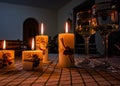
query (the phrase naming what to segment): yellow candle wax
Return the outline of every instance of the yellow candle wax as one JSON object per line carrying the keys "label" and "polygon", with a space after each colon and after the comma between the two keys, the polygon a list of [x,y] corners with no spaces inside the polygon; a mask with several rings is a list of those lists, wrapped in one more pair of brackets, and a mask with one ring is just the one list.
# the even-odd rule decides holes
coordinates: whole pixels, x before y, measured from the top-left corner
{"label": "yellow candle wax", "polygon": [[70,33],[61,33],[63,34],[59,34],[58,43],[59,43],[58,48],[59,46],[59,61],[58,66],[61,67],[73,67],[74,65],[74,34]]}
{"label": "yellow candle wax", "polygon": [[22,59],[23,69],[28,70],[33,70],[38,69],[42,70],[42,61],[43,57],[42,59],[43,55],[42,57],[42,52],[38,50],[29,50],[27,51],[23,51],[22,54]]}
{"label": "yellow candle wax", "polygon": [[46,35],[39,35],[37,36],[36,37],[36,50],[41,50],[43,53],[43,63],[47,63],[49,61],[48,56],[48,36]]}
{"label": "yellow candle wax", "polygon": [[9,69],[14,68],[14,50],[0,50],[0,68],[8,68]]}
{"label": "yellow candle wax", "polygon": [[74,65],[74,34],[70,33],[68,33],[68,23],[66,23],[66,30],[65,28],[66,32],[67,33],[63,33],[59,34],[58,39],[58,44],[59,58],[58,66],[61,67],[73,67]]}

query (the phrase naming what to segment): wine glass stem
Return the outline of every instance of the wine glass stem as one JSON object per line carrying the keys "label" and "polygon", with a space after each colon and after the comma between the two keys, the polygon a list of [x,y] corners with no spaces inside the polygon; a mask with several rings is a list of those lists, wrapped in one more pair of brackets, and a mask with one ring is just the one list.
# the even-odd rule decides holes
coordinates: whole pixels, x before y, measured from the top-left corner
{"label": "wine glass stem", "polygon": [[107,62],[108,59],[108,34],[106,34],[104,38],[105,44],[105,58]]}
{"label": "wine glass stem", "polygon": [[87,58],[89,54],[89,40],[90,36],[86,36],[85,38],[84,36],[85,44],[85,52]]}

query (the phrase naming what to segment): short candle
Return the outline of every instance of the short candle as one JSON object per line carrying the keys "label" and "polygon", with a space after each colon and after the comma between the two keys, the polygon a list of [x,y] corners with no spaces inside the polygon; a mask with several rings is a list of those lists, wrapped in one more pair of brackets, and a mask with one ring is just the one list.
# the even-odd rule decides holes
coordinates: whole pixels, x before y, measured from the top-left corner
{"label": "short candle", "polygon": [[14,68],[14,50],[6,50],[6,41],[4,39],[3,44],[3,50],[0,50],[0,68],[5,68],[10,69]]}
{"label": "short candle", "polygon": [[37,69],[42,70],[42,61],[43,57],[42,59],[43,55],[42,57],[42,52],[37,50],[34,50],[34,39],[32,39],[32,43],[31,48],[33,50],[27,50],[22,52],[22,59],[23,69],[26,70],[36,70]]}

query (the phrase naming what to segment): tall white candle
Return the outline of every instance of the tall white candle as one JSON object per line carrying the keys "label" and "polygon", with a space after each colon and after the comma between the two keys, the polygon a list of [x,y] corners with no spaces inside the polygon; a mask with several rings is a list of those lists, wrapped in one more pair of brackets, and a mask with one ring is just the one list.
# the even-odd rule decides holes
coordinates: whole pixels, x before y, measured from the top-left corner
{"label": "tall white candle", "polygon": [[41,23],[41,35],[37,35],[36,38],[36,50],[41,50],[43,53],[43,63],[49,63],[48,54],[48,36],[46,35],[44,35],[44,25],[45,24]]}
{"label": "tall white candle", "polygon": [[66,23],[66,28],[65,29],[66,33],[63,33],[59,34],[58,41],[59,45],[58,43],[59,56],[59,60],[58,65],[60,67],[73,67],[74,65],[74,34],[72,33],[68,33],[68,23]]}

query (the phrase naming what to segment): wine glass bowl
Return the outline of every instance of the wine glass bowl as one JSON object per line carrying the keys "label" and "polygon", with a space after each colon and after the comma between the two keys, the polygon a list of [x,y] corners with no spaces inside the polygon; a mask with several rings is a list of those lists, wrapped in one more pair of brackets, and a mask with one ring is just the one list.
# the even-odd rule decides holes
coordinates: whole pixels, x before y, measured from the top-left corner
{"label": "wine glass bowl", "polygon": [[97,26],[99,33],[100,31],[101,36],[106,35],[108,35],[112,32],[118,29],[118,26],[117,25],[107,24],[105,25],[99,25]]}
{"label": "wine glass bowl", "polygon": [[95,34],[97,30],[96,26],[92,25],[82,25],[84,26],[78,25],[80,26],[76,26],[76,30],[78,33],[78,34],[82,35],[85,42],[85,53],[87,58],[88,58],[89,52],[89,40],[91,35]]}
{"label": "wine glass bowl", "polygon": [[96,33],[97,29],[97,28],[91,25],[83,25],[85,26],[80,26],[76,27],[76,32],[77,30],[78,34],[82,35],[83,37],[87,37],[92,35]]}

